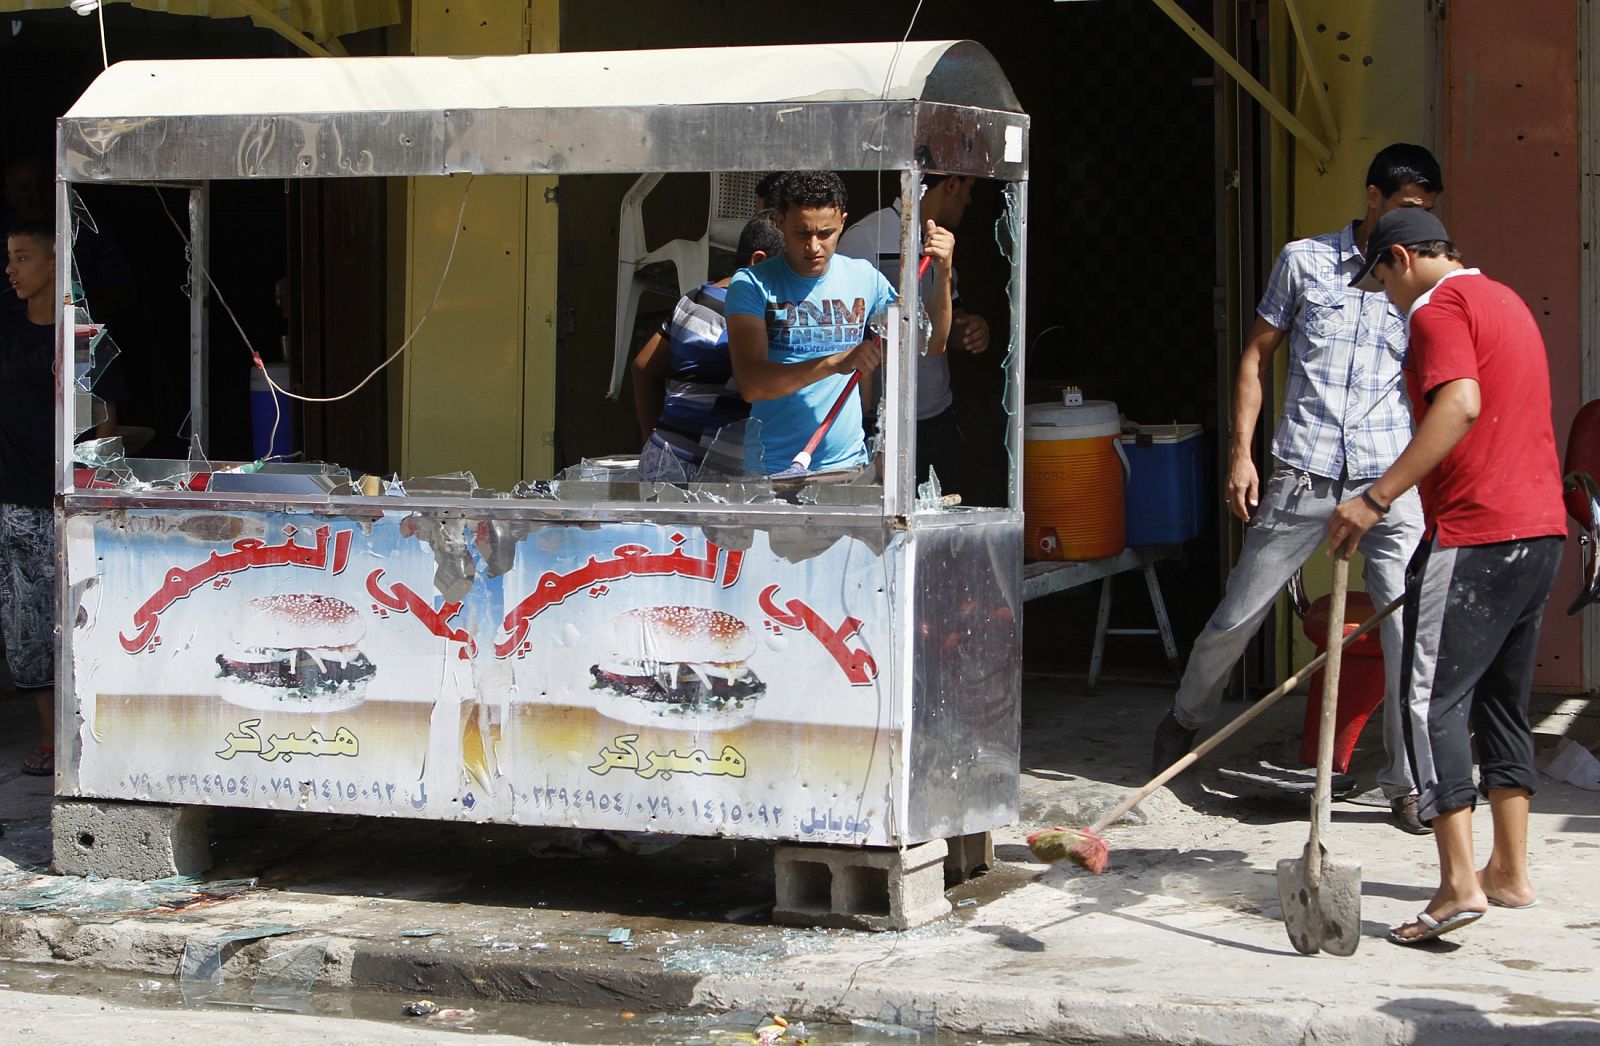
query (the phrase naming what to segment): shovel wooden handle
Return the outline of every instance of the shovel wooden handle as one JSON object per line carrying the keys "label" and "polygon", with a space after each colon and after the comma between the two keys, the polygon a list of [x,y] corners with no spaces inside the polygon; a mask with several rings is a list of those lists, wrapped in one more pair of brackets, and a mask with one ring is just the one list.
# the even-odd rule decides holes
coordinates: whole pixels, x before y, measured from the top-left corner
{"label": "shovel wooden handle", "polygon": [[[1323,666],[1330,656],[1325,652],[1318,655],[1233,720],[1205,740],[1119,804],[1088,829],[1099,834],[1137,805],[1262,714],[1311,674]],[[1341,651],[1371,631],[1401,607],[1405,598],[1403,594],[1380,610],[1333,647]],[[1325,730],[1325,736],[1331,736],[1331,731]]]}
{"label": "shovel wooden handle", "polygon": [[[1315,788],[1312,802],[1310,831],[1306,854],[1306,883],[1313,891],[1320,887],[1322,867],[1322,848],[1320,841],[1323,826],[1328,817],[1331,800],[1331,776],[1343,643],[1329,642],[1324,675]],[[1349,565],[1347,557],[1335,556],[1328,615],[1330,641],[1335,628],[1343,634],[1347,598]]]}

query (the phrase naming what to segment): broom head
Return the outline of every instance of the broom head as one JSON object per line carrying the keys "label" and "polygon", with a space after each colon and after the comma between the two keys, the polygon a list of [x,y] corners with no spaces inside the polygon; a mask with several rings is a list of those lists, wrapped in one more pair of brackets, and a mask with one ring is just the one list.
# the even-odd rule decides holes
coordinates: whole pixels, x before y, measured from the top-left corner
{"label": "broom head", "polygon": [[1061,827],[1053,827],[1035,832],[1027,837],[1027,845],[1035,857],[1047,864],[1067,860],[1079,865],[1093,874],[1102,874],[1109,867],[1109,847],[1103,837],[1091,829],[1076,829]]}

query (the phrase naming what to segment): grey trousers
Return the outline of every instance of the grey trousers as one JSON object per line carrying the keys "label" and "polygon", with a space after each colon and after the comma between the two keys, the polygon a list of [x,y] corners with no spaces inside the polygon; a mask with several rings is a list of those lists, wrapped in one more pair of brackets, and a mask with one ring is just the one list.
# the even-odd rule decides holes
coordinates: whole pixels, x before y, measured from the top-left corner
{"label": "grey trousers", "polygon": [[1563,552],[1563,538],[1543,537],[1475,546],[1441,548],[1431,543],[1419,556],[1417,589],[1408,595],[1403,626],[1411,638],[1401,680],[1409,699],[1407,742],[1419,783],[1419,816],[1425,821],[1458,808],[1475,806],[1478,792],[1473,783],[1474,747],[1480,764],[1481,792],[1518,788],[1534,794],[1539,784],[1528,712],[1541,623]]}
{"label": "grey trousers", "polygon": [[[1326,525],[1336,505],[1367,488],[1371,482],[1334,480],[1293,469],[1275,461],[1252,524],[1246,530],[1241,557],[1228,576],[1224,598],[1195,642],[1174,702],[1173,714],[1181,725],[1194,730],[1217,717],[1226,680],[1286,583],[1326,538]],[[1404,592],[1406,567],[1423,533],[1421,502],[1414,489],[1395,501],[1387,515],[1364,536],[1359,548],[1365,557],[1364,580],[1375,607],[1384,607]],[[1404,700],[1400,696],[1400,673],[1404,644],[1401,616],[1395,613],[1380,626],[1386,681],[1383,709],[1383,736],[1386,758],[1378,782],[1385,796],[1391,799],[1415,792],[1404,741]]]}

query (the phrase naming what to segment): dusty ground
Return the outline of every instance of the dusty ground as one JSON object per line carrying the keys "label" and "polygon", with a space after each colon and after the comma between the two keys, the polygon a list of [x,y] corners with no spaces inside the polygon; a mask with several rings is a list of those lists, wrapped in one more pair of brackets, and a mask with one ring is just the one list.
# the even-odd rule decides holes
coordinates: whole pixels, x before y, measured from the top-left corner
{"label": "dusty ground", "polygon": [[[1171,689],[1158,675],[1084,695],[1080,677],[1048,666],[1025,677],[1022,824],[995,834],[1000,868],[951,892],[952,916],[915,932],[881,935],[773,928],[763,921],[773,894],[768,846],[697,839],[654,855],[625,854],[605,840],[558,833],[322,817],[241,815],[218,820],[213,879],[259,877],[259,887],[227,898],[140,912],[125,896],[118,911],[69,906],[106,888],[33,875],[48,858],[48,786],[13,770],[31,744],[31,717],[17,700],[0,701],[0,798],[8,833],[0,845],[0,886],[67,886],[67,894],[38,909],[0,908],[0,958],[175,975],[187,943],[270,922],[294,932],[224,947],[226,978],[248,982],[271,957],[313,942],[327,948],[317,985],[484,998],[496,997],[657,1010],[699,1005],[841,1016],[1045,1039],[1121,1042],[1487,1042],[1535,1036],[1541,1041],[1594,1041],[1600,1034],[1594,970],[1600,955],[1600,905],[1591,868],[1600,842],[1600,794],[1551,783],[1536,797],[1530,851],[1545,903],[1535,911],[1496,911],[1449,941],[1426,949],[1400,949],[1381,939],[1387,926],[1411,917],[1432,891],[1433,843],[1398,832],[1376,797],[1336,804],[1330,850],[1363,862],[1363,943],[1354,958],[1302,957],[1288,946],[1277,898],[1274,864],[1304,847],[1305,801],[1276,794],[1240,794],[1219,788],[1214,767],[1294,753],[1302,705],[1292,698],[1211,758],[1182,798],[1163,791],[1111,835],[1113,870],[1101,877],[1031,863],[1021,837],[1034,826],[1090,820],[1145,777],[1150,733]],[[1600,741],[1600,714],[1587,700],[1540,697],[1535,717],[1543,750],[1564,736]],[[1370,786],[1378,737],[1374,724],[1354,767]],[[626,943],[605,939],[615,927],[630,931]]]}

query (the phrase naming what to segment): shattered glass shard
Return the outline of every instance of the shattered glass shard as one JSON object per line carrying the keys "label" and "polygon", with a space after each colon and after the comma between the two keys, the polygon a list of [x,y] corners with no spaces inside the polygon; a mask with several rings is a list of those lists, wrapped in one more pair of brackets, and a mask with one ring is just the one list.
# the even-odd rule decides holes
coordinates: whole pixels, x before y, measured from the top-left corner
{"label": "shattered glass shard", "polygon": [[78,463],[91,468],[120,468],[124,465],[126,458],[122,437],[118,436],[87,440],[76,443],[74,447],[74,458]]}
{"label": "shattered glass shard", "polygon": [[267,957],[259,966],[251,992],[251,1003],[273,1008],[310,1012],[310,992],[323,967],[326,957],[326,940],[318,940],[287,948]]}
{"label": "shattered glass shard", "polygon": [[1005,426],[1009,473],[1015,475],[1022,449],[1016,442],[1015,426],[1010,423],[1022,407],[1016,400],[1017,391],[1012,381],[1018,365],[1019,331],[1023,293],[1021,268],[1018,263],[1018,246],[1022,238],[1023,225],[1021,187],[1016,183],[1008,183],[1002,189],[1003,209],[995,224],[995,241],[1002,257],[1009,265],[1009,276],[1006,286],[1007,301],[1010,307],[1010,321],[1006,325],[1008,333],[1003,360],[1002,405],[1009,423]]}
{"label": "shattered glass shard", "polygon": [[95,430],[109,420],[109,410],[104,400],[88,392],[74,391],[73,408],[74,436]]}
{"label": "shattered glass shard", "polygon": [[682,458],[669,447],[650,439],[646,443],[637,462],[637,473],[640,480],[647,483],[688,483],[698,471],[698,466]]}
{"label": "shattered glass shard", "polygon": [[551,501],[560,500],[560,482],[551,480],[537,480],[531,481],[523,480],[515,484],[511,492],[513,497],[518,499],[541,500]]}
{"label": "shattered glass shard", "polygon": [[638,458],[617,456],[591,459],[583,458],[578,465],[568,467],[562,472],[561,479],[567,481],[583,481],[609,483],[638,483],[640,476]]}
{"label": "shattered glass shard", "polygon": [[706,454],[696,478],[701,482],[737,482],[766,475],[765,455],[762,439],[762,424],[757,418],[746,418],[729,424],[718,430]]}
{"label": "shattered glass shard", "polygon": [[402,489],[408,496],[451,495],[470,495],[479,487],[472,472],[463,470],[451,473],[430,476],[406,478],[403,482]]}

